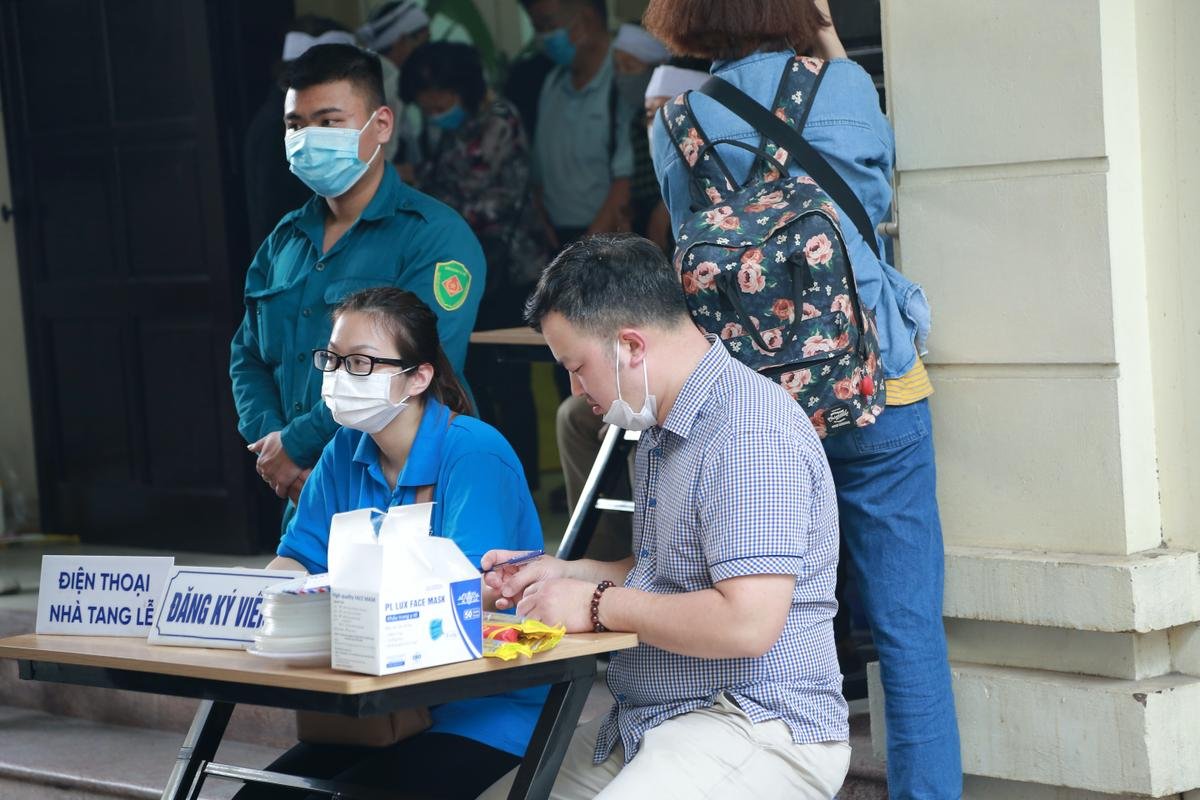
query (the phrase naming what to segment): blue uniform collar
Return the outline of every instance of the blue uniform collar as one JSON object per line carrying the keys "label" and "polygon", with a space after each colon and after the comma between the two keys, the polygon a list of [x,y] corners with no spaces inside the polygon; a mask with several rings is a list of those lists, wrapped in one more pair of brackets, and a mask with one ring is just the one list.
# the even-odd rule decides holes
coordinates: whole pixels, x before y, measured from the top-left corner
{"label": "blue uniform collar", "polygon": [[[398,477],[397,488],[426,486],[436,484],[441,464],[443,446],[448,427],[449,409],[432,396],[427,394],[420,424],[407,460]],[[352,458],[354,462],[364,465],[368,473],[380,483],[387,486],[380,464],[380,455],[378,446],[370,435],[362,434]]]}
{"label": "blue uniform collar", "polygon": [[[402,182],[391,165],[385,165],[380,183],[374,195],[355,225],[362,221],[372,221],[390,218],[399,213],[413,213],[428,222],[421,194]],[[292,221],[320,250],[324,239],[324,223],[329,210],[324,197],[314,194],[296,214]]]}

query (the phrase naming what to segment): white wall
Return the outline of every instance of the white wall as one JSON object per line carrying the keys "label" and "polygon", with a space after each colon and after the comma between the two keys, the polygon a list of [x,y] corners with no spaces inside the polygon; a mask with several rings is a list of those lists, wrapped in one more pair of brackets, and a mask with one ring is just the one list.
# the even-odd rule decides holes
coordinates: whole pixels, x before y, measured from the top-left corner
{"label": "white wall", "polygon": [[1195,459],[1200,449],[1200,421],[1195,402],[1200,392],[1200,266],[1196,257],[1195,232],[1200,222],[1200,48],[1200,4],[1192,0],[1138,0],[1136,17],[1144,187],[1145,258],[1149,266],[1148,309],[1152,347],[1164,540],[1172,546],[1200,549],[1200,467]]}
{"label": "white wall", "polygon": [[1140,165],[1136,115],[1137,87],[1130,2],[1098,0],[893,0],[885,5],[884,35],[889,95],[897,141],[897,205],[905,273],[926,286],[935,314],[928,363],[937,392],[933,400],[943,521],[948,544],[1126,555],[1161,543],[1154,455],[1154,408],[1150,392],[1150,350],[1145,334],[1145,292],[1141,200],[1137,191]]}

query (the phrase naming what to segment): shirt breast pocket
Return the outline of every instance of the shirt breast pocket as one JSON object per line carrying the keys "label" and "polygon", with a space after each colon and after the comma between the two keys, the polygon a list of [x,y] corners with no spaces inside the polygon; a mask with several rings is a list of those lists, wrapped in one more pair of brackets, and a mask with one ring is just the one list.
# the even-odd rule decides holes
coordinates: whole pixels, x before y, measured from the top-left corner
{"label": "shirt breast pocket", "polygon": [[595,165],[607,165],[613,150],[613,144],[610,140],[614,128],[606,112],[595,112],[581,115],[582,119],[579,130],[583,132],[575,140],[575,155],[581,161]]}
{"label": "shirt breast pocket", "polygon": [[299,291],[296,287],[278,286],[246,293],[246,301],[254,323],[254,330],[262,356],[270,363],[279,364],[284,356],[285,342],[294,328],[298,310]]}

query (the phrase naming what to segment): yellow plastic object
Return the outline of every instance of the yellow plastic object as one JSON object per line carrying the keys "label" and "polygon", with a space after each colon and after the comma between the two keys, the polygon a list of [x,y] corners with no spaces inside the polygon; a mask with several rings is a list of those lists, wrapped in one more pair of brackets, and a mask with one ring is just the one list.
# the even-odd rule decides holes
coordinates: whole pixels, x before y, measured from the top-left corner
{"label": "yellow plastic object", "polygon": [[555,647],[565,634],[565,626],[549,626],[537,620],[529,619],[523,620],[515,616],[490,612],[483,614],[483,656],[512,660],[520,655],[531,657],[536,653],[546,651]]}

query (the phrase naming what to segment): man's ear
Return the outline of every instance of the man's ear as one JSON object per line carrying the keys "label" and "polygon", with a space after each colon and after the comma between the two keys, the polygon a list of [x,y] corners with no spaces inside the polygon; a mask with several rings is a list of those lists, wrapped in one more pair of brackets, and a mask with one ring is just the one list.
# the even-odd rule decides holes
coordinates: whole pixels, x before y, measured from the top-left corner
{"label": "man's ear", "polygon": [[623,328],[618,332],[617,337],[620,349],[629,353],[629,366],[639,366],[645,357],[647,343],[643,332],[635,328]]}
{"label": "man's ear", "polygon": [[393,134],[395,123],[394,115],[392,110],[388,105],[383,105],[378,110],[368,130],[374,133],[375,137],[375,143],[381,145],[385,145],[391,138]]}

